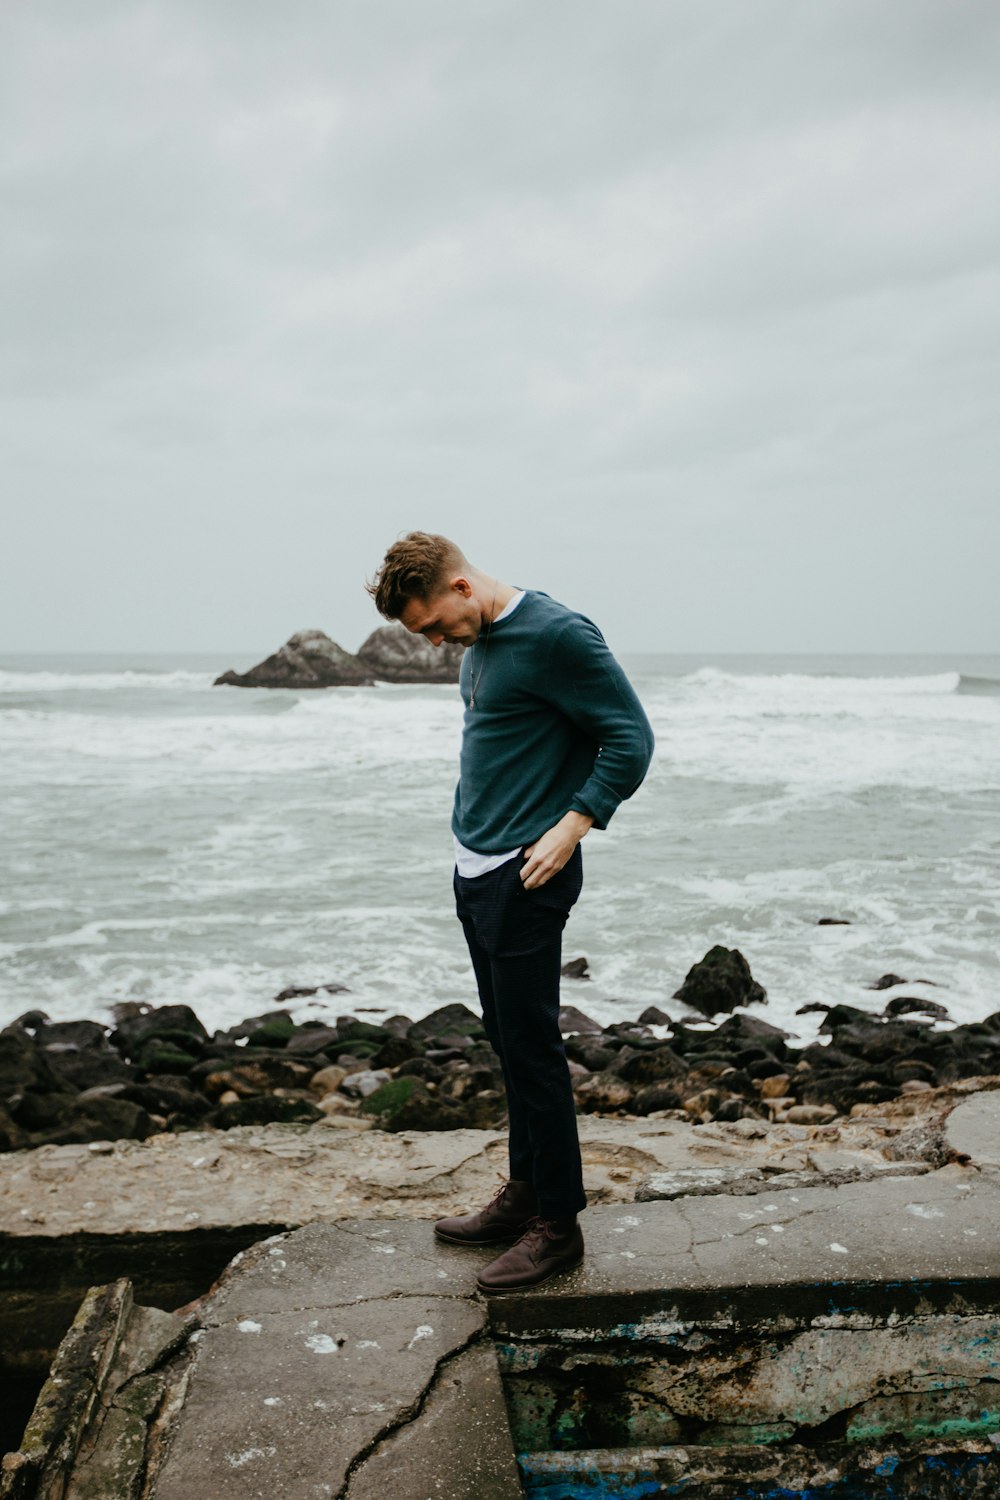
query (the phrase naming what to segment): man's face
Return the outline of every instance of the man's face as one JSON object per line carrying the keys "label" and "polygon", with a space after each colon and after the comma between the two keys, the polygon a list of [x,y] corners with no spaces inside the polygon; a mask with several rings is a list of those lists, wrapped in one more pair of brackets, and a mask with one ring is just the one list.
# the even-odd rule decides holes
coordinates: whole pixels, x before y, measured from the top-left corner
{"label": "man's face", "polygon": [[409,600],[400,617],[400,621],[411,633],[423,635],[433,646],[438,647],[444,642],[459,644],[466,648],[474,644],[480,633],[483,619],[482,611],[474,598],[471,586],[465,578],[454,579],[445,590],[426,600],[415,598]]}

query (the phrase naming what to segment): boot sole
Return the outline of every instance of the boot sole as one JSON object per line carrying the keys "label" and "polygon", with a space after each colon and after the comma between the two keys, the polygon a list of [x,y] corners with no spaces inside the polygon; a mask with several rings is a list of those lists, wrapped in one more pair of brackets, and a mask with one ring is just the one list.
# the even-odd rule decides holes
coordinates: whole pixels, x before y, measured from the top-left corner
{"label": "boot sole", "polygon": [[555,1277],[578,1267],[583,1261],[585,1255],[581,1254],[576,1260],[561,1265],[544,1276],[534,1280],[503,1286],[493,1286],[483,1283],[477,1279],[477,1287],[479,1291],[491,1295],[501,1295],[529,1290],[542,1285]]}
{"label": "boot sole", "polygon": [[515,1231],[508,1235],[499,1236],[491,1239],[482,1239],[472,1240],[444,1234],[434,1230],[435,1238],[443,1242],[469,1248],[486,1247],[499,1244],[514,1244],[521,1237],[523,1230]]}

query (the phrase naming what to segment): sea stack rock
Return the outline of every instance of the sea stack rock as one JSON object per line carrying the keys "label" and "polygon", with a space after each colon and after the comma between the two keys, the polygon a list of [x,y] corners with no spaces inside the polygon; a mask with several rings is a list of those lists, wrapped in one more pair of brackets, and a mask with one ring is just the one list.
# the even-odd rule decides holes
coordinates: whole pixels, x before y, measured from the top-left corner
{"label": "sea stack rock", "polygon": [[345,651],[321,630],[306,630],[294,633],[280,649],[243,675],[230,670],[216,678],[214,685],[301,689],[314,689],[338,686],[371,686],[375,676],[356,657]]}
{"label": "sea stack rock", "polygon": [[395,683],[457,683],[464,648],[453,643],[434,648],[424,637],[411,634],[401,624],[390,624],[374,630],[360,648],[357,655],[357,661],[377,679]]}
{"label": "sea stack rock", "polygon": [[691,967],[682,985],[673,998],[682,1000],[693,1009],[708,1017],[755,1003],[766,1003],[766,991],[752,977],[749,965],[739,950],[730,950],[717,944],[709,950],[701,961]]}

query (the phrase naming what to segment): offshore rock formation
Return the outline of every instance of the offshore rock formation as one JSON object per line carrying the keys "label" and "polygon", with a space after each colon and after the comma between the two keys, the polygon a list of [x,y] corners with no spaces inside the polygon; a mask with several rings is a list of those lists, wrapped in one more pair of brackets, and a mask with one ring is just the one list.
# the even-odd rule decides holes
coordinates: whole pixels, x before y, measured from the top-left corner
{"label": "offshore rock formation", "polygon": [[230,685],[242,687],[309,689],[348,685],[367,686],[373,684],[374,678],[357,658],[345,651],[320,630],[305,630],[293,634],[279,650],[243,674],[230,670],[220,675],[213,685]]}
{"label": "offshore rock formation", "polygon": [[421,636],[415,636],[396,623],[376,628],[359,649],[357,659],[378,679],[395,683],[437,682],[444,683],[457,682],[464,647],[446,643],[437,649]]}
{"label": "offshore rock formation", "polygon": [[313,689],[344,686],[370,686],[377,680],[395,683],[457,683],[463,647],[448,644],[436,649],[423,637],[413,636],[397,623],[377,628],[366,640],[355,657],[320,630],[305,630],[292,635],[279,650],[243,674],[228,670],[215,679],[214,685],[296,689]]}

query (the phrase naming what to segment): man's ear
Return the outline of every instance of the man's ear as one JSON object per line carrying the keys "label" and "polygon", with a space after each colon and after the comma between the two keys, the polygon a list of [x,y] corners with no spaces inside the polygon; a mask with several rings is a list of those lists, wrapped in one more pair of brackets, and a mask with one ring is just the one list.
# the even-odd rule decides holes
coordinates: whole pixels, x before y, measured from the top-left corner
{"label": "man's ear", "polygon": [[467,599],[471,598],[473,594],[473,589],[471,584],[467,578],[463,575],[457,575],[450,580],[449,588],[457,592],[463,597]]}

